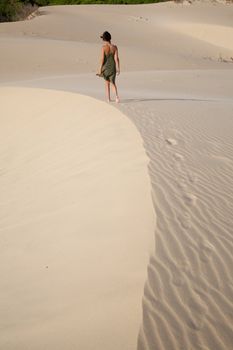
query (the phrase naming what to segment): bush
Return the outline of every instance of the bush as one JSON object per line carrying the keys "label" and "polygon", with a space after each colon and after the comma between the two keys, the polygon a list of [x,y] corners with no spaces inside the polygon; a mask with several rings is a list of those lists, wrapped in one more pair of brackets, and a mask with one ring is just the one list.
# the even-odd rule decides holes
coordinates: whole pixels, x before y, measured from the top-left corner
{"label": "bush", "polygon": [[16,0],[0,0],[0,21],[8,21],[15,20],[17,16],[18,13],[22,7],[22,3],[20,1]]}
{"label": "bush", "polygon": [[54,5],[76,4],[132,4],[149,3],[153,3],[169,1],[167,0],[153,0],[155,1],[147,0],[48,0],[49,4]]}
{"label": "bush", "polygon": [[[0,0],[0,22],[13,21],[22,20],[24,19],[39,7],[38,6],[37,4],[36,6],[37,0]],[[48,0],[46,0],[47,2],[48,4]]]}
{"label": "bush", "polygon": [[41,6],[45,6],[49,5],[50,1],[48,0],[36,0],[34,1],[36,5]]}
{"label": "bush", "polygon": [[40,6],[45,6],[50,5],[48,4],[52,1],[46,0],[19,0],[25,4],[29,4],[33,6],[35,5]]}

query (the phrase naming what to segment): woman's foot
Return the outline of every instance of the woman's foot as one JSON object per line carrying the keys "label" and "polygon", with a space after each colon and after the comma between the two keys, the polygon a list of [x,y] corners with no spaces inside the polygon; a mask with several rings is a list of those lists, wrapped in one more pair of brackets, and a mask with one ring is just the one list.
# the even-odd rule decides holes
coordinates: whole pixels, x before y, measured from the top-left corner
{"label": "woman's foot", "polygon": [[116,99],[116,103],[119,103],[120,101],[119,97],[117,95]]}

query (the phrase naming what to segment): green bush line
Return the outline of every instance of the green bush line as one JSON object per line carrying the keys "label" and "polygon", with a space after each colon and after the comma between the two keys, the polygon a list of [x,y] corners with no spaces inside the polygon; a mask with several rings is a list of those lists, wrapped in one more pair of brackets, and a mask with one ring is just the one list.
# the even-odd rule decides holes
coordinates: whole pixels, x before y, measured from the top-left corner
{"label": "green bush line", "polygon": [[54,5],[76,4],[136,4],[151,3],[155,3],[169,1],[167,0],[153,0],[155,1],[147,0],[107,0],[103,1],[99,0],[47,0],[47,5],[51,4]]}
{"label": "green bush line", "polygon": [[153,0],[155,1],[147,0],[104,0],[106,1],[98,0],[0,0],[0,22],[21,20],[25,18],[29,13],[34,11],[38,6],[60,5],[83,4],[134,4],[153,3],[164,2],[169,0]]}

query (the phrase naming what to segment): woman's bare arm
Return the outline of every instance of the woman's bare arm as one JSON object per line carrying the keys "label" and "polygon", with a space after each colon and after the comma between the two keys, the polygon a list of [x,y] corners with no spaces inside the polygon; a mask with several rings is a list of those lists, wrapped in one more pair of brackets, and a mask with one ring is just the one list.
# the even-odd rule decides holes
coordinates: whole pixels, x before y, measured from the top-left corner
{"label": "woman's bare arm", "polygon": [[115,61],[116,63],[117,73],[120,74],[120,62],[119,57],[118,50],[117,46],[115,46],[116,50],[114,56]]}

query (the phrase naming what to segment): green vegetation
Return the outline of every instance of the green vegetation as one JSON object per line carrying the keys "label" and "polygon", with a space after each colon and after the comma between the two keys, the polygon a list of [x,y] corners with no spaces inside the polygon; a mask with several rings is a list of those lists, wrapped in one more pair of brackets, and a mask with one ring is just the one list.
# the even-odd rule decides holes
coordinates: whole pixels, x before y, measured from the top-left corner
{"label": "green vegetation", "polygon": [[11,20],[11,19],[16,17],[17,13],[20,11],[22,4],[18,1],[4,0],[0,0],[0,21],[6,20],[7,21]]}
{"label": "green vegetation", "polygon": [[74,4],[130,4],[151,3],[164,2],[169,0],[153,0],[155,1],[147,0],[104,0],[106,1],[98,0],[0,0],[0,22],[7,21],[14,21],[18,20],[23,19],[32,12],[39,6],[57,5]]}
{"label": "green vegetation", "polygon": [[155,3],[169,1],[167,0],[153,0],[155,1],[147,0],[107,0],[103,1],[99,0],[48,0],[47,2],[50,4],[56,5],[73,4],[134,4],[151,3]]}
{"label": "green vegetation", "polygon": [[[7,21],[12,21],[19,20],[24,18],[36,9],[39,5],[39,3],[43,3],[43,0],[0,0],[0,22]],[[47,4],[47,0],[45,0],[44,5],[46,1]]]}

